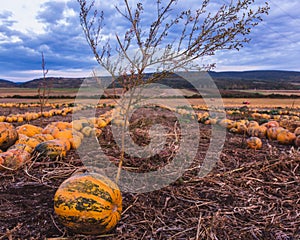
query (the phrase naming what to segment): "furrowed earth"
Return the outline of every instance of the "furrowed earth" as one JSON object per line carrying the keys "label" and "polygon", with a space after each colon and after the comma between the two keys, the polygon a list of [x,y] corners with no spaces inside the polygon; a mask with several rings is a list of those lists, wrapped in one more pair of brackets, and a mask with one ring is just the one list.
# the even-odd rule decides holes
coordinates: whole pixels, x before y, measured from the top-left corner
{"label": "furrowed earth", "polygon": [[[263,137],[263,149],[256,150],[247,148],[245,136],[227,132],[225,143],[219,159],[210,173],[202,178],[198,178],[198,172],[205,156],[210,142],[211,126],[199,123],[200,142],[196,156],[191,165],[180,178],[163,188],[155,191],[144,193],[123,192],[123,211],[121,220],[113,230],[106,234],[97,236],[81,235],[72,232],[59,223],[53,209],[53,198],[56,190],[62,182],[73,174],[87,171],[86,167],[76,150],[70,150],[65,158],[54,160],[48,158],[38,159],[34,158],[29,162],[16,171],[5,170],[0,172],[0,239],[119,239],[180,239],[184,240],[189,239],[261,239],[292,240],[300,239],[300,152],[295,146],[287,145],[282,145]],[[167,139],[164,148],[160,153],[148,158],[139,159],[125,154],[123,169],[127,171],[140,172],[154,171],[166,165],[172,161],[172,154],[176,153],[176,139],[180,133],[180,128],[173,113],[164,109],[158,109],[143,108],[130,119],[131,135],[132,139],[140,146],[146,146],[150,141],[149,130],[154,123],[159,123],[167,129]],[[115,141],[110,124],[102,129],[102,133],[98,138],[101,148],[113,163],[118,164],[120,154],[120,150]],[[21,109],[17,107],[6,108],[0,107],[0,115],[6,115],[28,111],[38,112],[40,108]],[[43,119],[43,127],[52,122],[61,121],[72,122],[72,114],[65,116],[58,115]],[[29,122],[29,123],[40,127],[40,118]],[[91,149],[88,155],[97,157],[97,150]],[[99,113],[103,113],[110,108],[100,108]],[[25,124],[13,122],[14,127]]]}

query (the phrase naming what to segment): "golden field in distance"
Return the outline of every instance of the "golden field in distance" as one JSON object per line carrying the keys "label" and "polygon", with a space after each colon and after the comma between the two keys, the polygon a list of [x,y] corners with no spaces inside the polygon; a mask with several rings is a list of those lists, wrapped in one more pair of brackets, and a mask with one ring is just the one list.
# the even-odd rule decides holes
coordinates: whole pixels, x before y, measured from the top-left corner
{"label": "golden field in distance", "polygon": [[[254,108],[295,108],[300,107],[300,98],[289,97],[290,95],[294,95],[300,96],[300,92],[291,90],[290,91],[284,90],[261,90],[257,91],[253,90],[245,90],[239,92],[252,93],[259,93],[265,95],[274,94],[278,94],[286,96],[285,98],[262,98],[264,97],[256,98],[222,98],[223,103],[226,108],[234,108],[244,106],[243,102],[247,102],[251,104],[245,105]],[[39,102],[38,98],[30,98],[33,96],[37,96],[37,89],[31,88],[0,88],[0,103],[24,103]],[[73,103],[74,99],[77,95],[79,89],[73,88],[53,88],[50,92],[50,96],[49,103]],[[205,105],[204,99],[198,98],[190,98],[186,100],[193,105]],[[191,96],[196,93],[187,89],[181,89],[177,91],[186,96]],[[172,102],[176,102],[176,98],[164,98],[162,103],[172,106]],[[116,102],[112,99],[101,99],[100,103],[104,103],[108,104]],[[89,96],[90,92],[88,88],[81,91],[81,96]],[[209,98],[205,100],[210,104],[213,104],[215,100],[214,98]],[[85,103],[94,102],[89,99],[80,99],[80,101]],[[166,95],[170,96],[175,93],[173,91]],[[70,98],[61,98],[61,96],[66,96]],[[15,96],[21,96],[19,98]]]}

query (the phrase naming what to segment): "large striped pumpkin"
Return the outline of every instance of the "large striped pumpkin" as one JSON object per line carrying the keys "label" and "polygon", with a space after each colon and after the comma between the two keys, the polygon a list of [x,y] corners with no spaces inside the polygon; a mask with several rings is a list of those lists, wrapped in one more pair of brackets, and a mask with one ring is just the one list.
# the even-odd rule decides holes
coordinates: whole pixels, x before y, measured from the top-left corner
{"label": "large striped pumpkin", "polygon": [[94,174],[86,173],[72,176],[63,182],[58,189],[54,197],[54,209],[61,223],[75,232],[85,234],[101,234],[107,232],[113,228],[114,228],[120,219],[122,208],[122,200],[121,193],[117,185],[109,179],[99,174]]}
{"label": "large striped pumpkin", "polygon": [[67,146],[66,146],[65,142],[59,139],[54,139],[56,140],[51,140],[43,142],[39,144],[35,147],[34,151],[39,154],[39,156],[45,157],[47,156],[51,159],[55,159],[59,157],[65,157],[66,155]]}

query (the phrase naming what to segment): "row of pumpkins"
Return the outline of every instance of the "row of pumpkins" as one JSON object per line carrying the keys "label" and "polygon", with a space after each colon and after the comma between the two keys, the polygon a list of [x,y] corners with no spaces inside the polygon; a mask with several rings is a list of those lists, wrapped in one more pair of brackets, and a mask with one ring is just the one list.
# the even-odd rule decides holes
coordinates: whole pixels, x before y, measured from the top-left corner
{"label": "row of pumpkins", "polygon": [[243,120],[239,120],[221,119],[219,120],[214,118],[210,118],[208,112],[198,113],[198,121],[207,124],[217,124],[225,128],[232,133],[242,134],[250,137],[247,141],[249,147],[257,149],[262,147],[262,143],[261,138],[267,138],[270,140],[277,140],[280,144],[289,145],[295,145],[296,147],[300,147],[300,121],[296,121],[287,119],[282,119],[278,121],[274,120],[271,120],[262,124],[254,120],[251,121],[242,119]]}
{"label": "row of pumpkins", "polygon": [[[86,109],[93,108],[103,108],[104,106],[103,104],[99,104],[95,106],[91,105],[83,105],[77,104],[76,106],[72,107],[62,107],[66,105],[67,104],[47,104],[43,107],[48,107],[53,108],[47,111],[39,112],[28,112],[21,114],[11,114],[7,116],[1,115],[0,116],[0,122],[8,122],[10,123],[17,122],[19,123],[32,121],[42,117],[47,118],[49,118],[56,115],[66,116],[67,114],[72,113]],[[3,103],[0,103],[0,107],[7,107],[5,108],[14,107],[26,108],[29,107],[37,107],[41,106],[37,103],[27,104]]]}
{"label": "row of pumpkins", "polygon": [[[17,103],[10,102],[6,103],[0,103],[0,107],[5,108],[10,108],[14,107],[23,109],[25,108],[29,108],[40,107],[40,103]],[[46,103],[45,102],[44,107],[51,108],[60,108],[65,106],[68,104],[62,103]]]}
{"label": "row of pumpkins", "polygon": [[[189,109],[164,107],[164,108],[182,115],[186,115],[192,118],[192,119],[197,118],[198,121],[207,125],[213,124],[213,125],[217,124],[225,128],[227,128],[229,132],[235,133],[242,134],[250,137],[247,140],[247,145],[251,148],[258,149],[262,147],[262,138],[267,138],[270,140],[277,140],[280,144],[289,145],[295,145],[296,147],[300,147],[300,118],[295,115],[288,116],[286,111],[279,112],[285,115],[283,115],[275,118],[277,120],[271,119],[271,115],[258,113],[259,112],[253,111],[257,119],[263,118],[266,122],[262,124],[255,120],[250,121],[243,119],[239,120],[221,119],[211,117],[208,111],[196,113],[195,117],[194,112]],[[116,125],[123,125],[124,121],[123,117],[124,113],[120,108],[116,108],[113,116],[113,120]],[[294,111],[293,114],[297,114]],[[128,121],[126,124],[129,125]]]}
{"label": "row of pumpkins", "polygon": [[76,111],[82,110],[82,108],[80,107],[65,107],[67,108],[57,109],[52,109],[48,111],[38,112],[28,112],[21,114],[11,114],[7,116],[1,115],[0,118],[0,122],[6,122],[11,123],[16,122],[21,123],[26,121],[27,122],[38,119],[38,118],[43,117],[48,118],[57,115],[65,116],[70,113],[72,113]]}
{"label": "row of pumpkins", "polygon": [[[266,110],[266,109],[262,110],[255,108],[253,109],[249,108],[245,111],[238,109],[227,109],[223,111],[228,115],[231,116],[239,116],[243,117],[247,116],[257,120],[263,120],[261,119],[269,120],[274,119],[272,120],[288,119],[296,121],[300,121],[300,108],[296,109],[277,109],[279,110],[274,109],[270,109]],[[195,110],[204,111],[208,112],[210,110],[207,106],[198,105],[194,105],[191,107]]]}
{"label": "row of pumpkins", "polygon": [[[196,114],[198,121],[204,124],[208,125],[212,124],[213,125],[217,124],[223,127],[228,129],[229,132],[235,133],[242,134],[249,137],[247,140],[247,145],[251,148],[258,149],[262,147],[262,138],[267,138],[270,140],[277,140],[280,144],[291,145],[295,145],[296,147],[300,147],[300,117],[296,116],[296,114],[300,116],[300,112],[293,112],[292,111],[292,115],[285,115],[291,112],[287,110],[285,111],[280,111],[279,113],[284,115],[277,115],[273,116],[266,113],[259,113],[255,111],[250,115],[257,119],[261,119],[268,120],[264,123],[260,125],[258,121],[254,120],[251,121],[243,119],[239,120],[231,120],[227,118],[221,119],[210,117],[210,113],[207,111],[201,112],[197,112]],[[193,112],[187,109],[178,108],[180,109],[172,109],[172,111],[175,111],[180,114],[185,115],[190,115],[193,119]],[[198,106],[193,106],[194,109],[203,109],[202,107]],[[225,113],[231,115],[232,114],[230,110]]]}
{"label": "row of pumpkins", "polygon": [[12,169],[16,169],[31,158],[32,154],[36,153],[40,156],[46,156],[53,158],[65,156],[70,149],[78,149],[84,137],[93,134],[97,136],[101,134],[101,128],[105,127],[111,120],[111,111],[109,111],[96,118],[74,120],[70,123],[68,122],[53,122],[49,124],[44,128],[43,128],[29,124],[24,124],[16,128],[10,123],[4,122],[0,122],[0,151],[5,151],[0,153],[0,168]]}

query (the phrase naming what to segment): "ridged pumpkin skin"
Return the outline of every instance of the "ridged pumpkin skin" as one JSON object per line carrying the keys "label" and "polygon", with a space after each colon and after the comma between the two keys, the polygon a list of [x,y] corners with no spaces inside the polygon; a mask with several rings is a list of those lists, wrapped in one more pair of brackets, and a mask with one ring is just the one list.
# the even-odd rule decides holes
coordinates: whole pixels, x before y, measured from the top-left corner
{"label": "ridged pumpkin skin", "polygon": [[264,138],[265,137],[267,132],[267,128],[263,126],[258,126],[254,127],[249,127],[247,131],[248,135],[254,137]]}
{"label": "ridged pumpkin skin", "polygon": [[4,151],[14,144],[17,141],[18,137],[18,133],[12,124],[4,122],[0,122],[0,149]]}
{"label": "ridged pumpkin skin", "polygon": [[[18,144],[25,144],[31,147],[31,148],[35,148],[37,145],[41,143],[41,141],[35,138],[29,137],[26,136],[26,137],[19,138],[17,142],[15,143]],[[23,136],[25,136],[24,134]]]}
{"label": "ridged pumpkin skin", "polygon": [[266,127],[268,128],[275,127],[279,127],[279,123],[276,121],[270,121],[266,123]]}
{"label": "ridged pumpkin skin", "polygon": [[64,130],[68,128],[70,128],[73,126],[68,122],[53,122],[52,125],[56,127],[60,130]]}
{"label": "ridged pumpkin skin", "polygon": [[17,126],[17,130],[19,134],[23,134],[29,137],[31,137],[37,134],[43,133],[42,132],[43,129],[39,127],[29,124],[25,124],[23,125],[22,125],[18,127]]}
{"label": "ridged pumpkin skin", "polygon": [[78,135],[74,135],[73,138],[69,139],[71,146],[72,149],[78,149],[80,146],[82,141],[80,137]]}
{"label": "ridged pumpkin skin", "polygon": [[277,137],[277,141],[281,144],[283,144],[288,145],[293,143],[296,138],[296,135],[293,133],[287,130],[284,130],[279,133],[278,133]]}
{"label": "ridged pumpkin skin", "polygon": [[262,146],[262,142],[260,138],[256,137],[251,137],[246,140],[247,144],[248,147],[254,149],[260,149]]}
{"label": "ridged pumpkin skin", "polygon": [[52,140],[54,140],[54,137],[50,134],[37,134],[32,137],[33,138],[34,138],[41,142]]}
{"label": "ridged pumpkin skin", "polygon": [[75,232],[83,234],[101,234],[110,231],[117,224],[121,217],[122,207],[122,200],[121,193],[117,185],[109,179],[99,174],[80,174],[78,175],[74,175],[63,182],[58,189],[54,197],[54,209],[61,223]]}
{"label": "ridged pumpkin skin", "polygon": [[234,128],[232,127],[236,127],[236,122],[232,120],[228,119],[223,119],[219,121],[219,125],[222,127],[229,129]]}
{"label": "ridged pumpkin skin", "polygon": [[49,124],[42,130],[42,134],[51,134],[53,136],[59,132],[60,130],[56,127],[50,124]]}
{"label": "ridged pumpkin skin", "polygon": [[255,127],[259,127],[259,123],[253,120],[249,122],[247,126],[248,128]]}
{"label": "ridged pumpkin skin", "polygon": [[92,132],[93,134],[93,129],[91,127],[87,126],[85,127],[81,130],[81,133],[83,133],[83,135],[87,137],[91,136]]}
{"label": "ridged pumpkin skin", "polygon": [[267,133],[267,137],[271,140],[275,140],[277,139],[277,135],[282,131],[285,129],[281,127],[270,127],[272,128],[268,128]]}
{"label": "ridged pumpkin skin", "polygon": [[71,122],[72,125],[72,129],[78,131],[79,131],[83,128],[82,121],[80,120],[75,120]]}
{"label": "ridged pumpkin skin", "polygon": [[25,151],[31,154],[32,152],[33,154],[34,148],[30,147],[29,145],[23,144],[15,144],[11,146],[8,150],[17,149],[24,151]]}
{"label": "ridged pumpkin skin", "polygon": [[31,157],[30,153],[26,152],[25,150],[17,149],[12,149],[5,152],[0,153],[0,170],[6,169],[15,170],[17,169],[24,164],[29,161]]}
{"label": "ridged pumpkin skin", "polygon": [[47,156],[51,158],[52,159],[54,159],[58,157],[62,157],[66,156],[66,147],[65,143],[60,140],[56,139],[58,140],[51,140],[43,142],[37,145],[34,150],[37,153],[41,156],[45,157]]}
{"label": "ridged pumpkin skin", "polygon": [[99,118],[96,120],[96,124],[98,128],[102,128],[106,127],[107,123],[105,120],[106,119]]}
{"label": "ridged pumpkin skin", "polygon": [[237,125],[237,131],[239,134],[243,134],[247,133],[248,128],[247,128],[246,124],[238,122]]}

